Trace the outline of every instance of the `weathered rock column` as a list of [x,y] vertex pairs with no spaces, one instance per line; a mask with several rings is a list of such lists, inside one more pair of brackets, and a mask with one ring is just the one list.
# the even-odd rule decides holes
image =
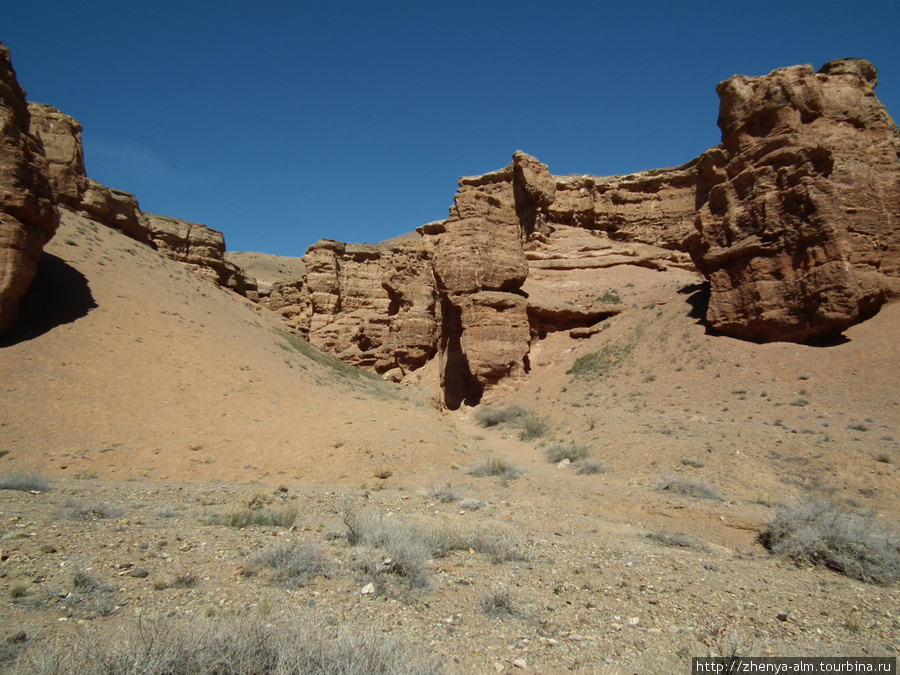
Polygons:
[[54,236],[59,224],[59,216],[48,175],[48,167],[41,142],[30,131],[30,116],[23,91],[17,81],[6,47],[0,44],[0,333],[6,332],[17,322],[19,311],[19,302],[33,280],[44,245]]
[[763,77],[736,76],[718,85],[722,144],[702,155],[699,166],[697,232],[685,242],[698,269],[709,279],[712,290],[706,318],[713,328],[734,337],[759,341],[781,340],[807,342],[831,338],[849,326],[874,314],[888,298],[900,294],[900,132],[874,94],[876,68],[862,59],[843,59],[826,64],[817,74],[809,65],[779,69]]

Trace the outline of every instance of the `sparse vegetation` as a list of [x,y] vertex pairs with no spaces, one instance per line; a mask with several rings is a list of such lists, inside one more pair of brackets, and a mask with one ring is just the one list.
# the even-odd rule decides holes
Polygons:
[[778,509],[759,537],[761,543],[773,554],[785,555],[799,564],[821,565],[852,578],[868,583],[885,584],[900,580],[900,538],[878,526],[873,516],[847,512],[830,502],[820,499],[811,499],[800,503]]
[[241,529],[253,526],[276,527],[290,527],[295,522],[297,515],[297,508],[288,506],[280,509],[264,508],[242,508],[233,510],[224,514],[213,514],[205,516],[201,521],[208,525],[222,525]]
[[606,304],[619,304],[622,302],[621,298],[616,290],[611,290],[606,292],[602,295],[597,297],[594,301]]
[[709,549],[700,542],[684,534],[659,531],[646,533],[645,537],[649,540],[667,547],[684,548],[705,551]]
[[486,408],[478,411],[475,415],[476,420],[482,427],[493,427],[502,424],[506,424],[520,429],[519,436],[520,440],[530,440],[543,437],[547,432],[547,422],[530,411],[518,406],[509,406],[504,408]]
[[482,599],[481,605],[482,609],[487,615],[498,618],[513,616],[515,613],[511,596],[505,589],[498,589],[491,592]]
[[580,475],[591,475],[606,473],[606,469],[602,462],[586,460],[584,461],[579,461],[576,465],[576,473]]
[[327,560],[313,544],[299,544],[295,542],[285,542],[255,556],[254,565],[267,568],[273,572],[272,582],[295,588],[305,585],[309,580],[317,576],[329,576],[329,566]]
[[504,408],[481,408],[475,414],[476,421],[483,427],[492,427],[500,424],[512,422],[528,413],[524,408],[517,406],[509,406]]
[[446,524],[425,521],[419,522],[383,515],[373,511],[349,512],[345,517],[348,542],[355,547],[357,568],[369,577],[376,578],[386,574],[401,579],[414,588],[428,585],[428,559],[444,557],[454,550],[470,550],[488,555],[494,563],[523,559],[518,552],[518,538],[510,531],[502,528],[468,529]]
[[50,481],[45,477],[37,473],[23,471],[6,474],[0,476],[0,490],[14,490],[27,492],[32,491],[43,492],[50,489]]
[[533,415],[527,415],[519,419],[519,439],[524,441],[531,440],[545,436],[547,432],[547,425],[546,421]]
[[458,493],[449,483],[445,483],[420,492],[421,496],[427,499],[431,499],[439,501],[443,503],[449,503],[458,501],[460,498]]
[[702,499],[718,500],[722,499],[721,494],[713,487],[694,480],[679,478],[669,478],[662,482],[659,489],[663,491],[684,496]]
[[601,351],[580,356],[566,372],[576,377],[592,377],[605,376],[622,362],[632,351],[632,345],[608,344]]
[[469,474],[476,477],[480,477],[493,476],[511,480],[517,478],[522,473],[516,464],[504,458],[496,456],[491,456],[480,461],[468,470]]
[[108,504],[86,504],[74,502],[70,502],[65,505],[64,515],[70,519],[87,521],[98,520],[121,517],[123,513],[122,509],[116,506]]
[[435,675],[439,672],[432,656],[389,635],[356,626],[347,626],[336,631],[322,631],[321,626],[297,616],[287,616],[277,619],[244,618],[228,620],[205,618],[182,621],[166,618],[136,620],[111,641],[101,627],[79,633],[79,650],[62,641],[45,641],[34,643],[19,653],[17,672],[47,675],[79,675],[83,673],[162,675],[189,675],[199,673],[215,673],[219,675],[255,675],[259,673],[343,675]]
[[550,463],[558,463],[567,459],[571,462],[576,462],[586,459],[590,456],[590,450],[585,446],[572,443],[553,443],[546,449],[545,453]]

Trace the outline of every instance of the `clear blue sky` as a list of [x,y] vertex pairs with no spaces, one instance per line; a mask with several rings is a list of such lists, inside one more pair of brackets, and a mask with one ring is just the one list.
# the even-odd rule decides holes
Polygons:
[[135,193],[143,210],[200,222],[224,232],[229,250],[252,250],[299,257],[319,237],[370,243],[405,233],[424,223],[446,217],[459,176],[483,173],[506,165],[517,148],[536,156],[555,173],[617,174],[681,164],[718,142],[716,84],[736,73],[759,76],[779,67],[851,56],[869,58],[879,69],[878,95],[895,117],[900,116],[900,2],[792,1],[643,2],[492,0],[345,1],[115,0],[0,0],[0,41],[9,47],[18,77],[30,100],[54,105],[82,122],[88,175],[106,185]]

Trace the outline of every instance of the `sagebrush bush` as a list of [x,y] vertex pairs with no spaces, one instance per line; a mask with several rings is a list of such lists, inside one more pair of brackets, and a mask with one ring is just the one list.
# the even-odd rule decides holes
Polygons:
[[39,474],[32,472],[23,471],[0,475],[0,490],[7,489],[21,491],[36,491],[43,492],[49,490],[50,486],[50,481],[45,477]]
[[545,453],[548,459],[552,463],[558,463],[567,459],[571,462],[576,462],[587,458],[591,455],[589,448],[583,445],[579,445],[572,443],[553,443],[546,449]]
[[252,566],[259,566],[267,568],[273,572],[272,580],[276,583],[291,587],[299,587],[304,585],[311,579],[318,576],[329,576],[329,566],[327,560],[321,552],[311,544],[299,544],[295,542],[284,542],[269,549],[257,555],[253,560]]
[[606,469],[604,465],[600,462],[594,461],[579,461],[577,465],[576,473],[580,475],[589,475],[605,473]]
[[252,526],[277,527],[289,527],[294,524],[297,516],[297,507],[290,506],[281,509],[263,508],[241,508],[222,514],[214,514],[205,516],[202,520],[209,525],[223,525],[241,529]]
[[722,499],[721,494],[713,487],[691,479],[669,478],[660,485],[660,490],[680,495],[703,499],[718,500]]
[[491,592],[482,599],[481,604],[482,609],[488,616],[497,617],[513,616],[515,613],[511,596],[505,589],[498,589]]
[[900,537],[880,527],[873,517],[844,511],[834,504],[820,499],[811,499],[797,504],[777,509],[775,515],[759,536],[759,540],[772,554],[784,554],[799,564],[821,565],[852,578],[868,583],[885,584],[900,580]]
[[433,499],[445,503],[450,503],[458,501],[460,497],[458,493],[448,482],[444,484],[435,486],[420,492],[421,496],[427,499]]
[[502,457],[493,456],[484,459],[476,464],[468,470],[469,474],[476,477],[494,476],[506,479],[515,479],[522,473],[516,464]]
[[483,427],[492,427],[504,423],[511,422],[527,414],[527,412],[524,408],[517,406],[509,406],[501,409],[487,408],[479,409],[475,414],[476,421]]
[[469,550],[488,555],[494,563],[524,559],[518,552],[519,539],[512,531],[497,527],[485,529],[459,526],[440,521],[412,521],[371,511],[349,513],[345,515],[348,542],[357,548],[357,567],[371,577],[387,574],[400,579],[412,586],[426,586],[428,582],[428,560],[443,557],[456,550]]
[[261,673],[276,675],[434,675],[439,672],[434,656],[393,636],[370,629],[348,626],[331,633],[297,615],[273,619],[248,618],[227,620],[194,618],[187,622],[168,618],[138,619],[110,639],[105,626],[89,627],[70,638],[78,641],[77,650],[63,638],[36,642],[19,652],[14,672],[29,675],[82,675],[86,673],[109,675],[194,675],[202,673],[220,675],[257,675]]

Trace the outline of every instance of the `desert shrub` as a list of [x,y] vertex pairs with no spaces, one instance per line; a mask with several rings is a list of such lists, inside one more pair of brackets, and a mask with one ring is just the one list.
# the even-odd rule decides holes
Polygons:
[[521,418],[519,425],[519,439],[525,441],[544,437],[547,432],[547,425],[546,421],[538,417],[529,415]]
[[36,642],[18,655],[15,672],[38,675],[73,675],[87,673],[106,675],[194,675],[200,673],[220,675],[255,675],[261,673],[293,675],[434,675],[439,672],[434,657],[394,637],[373,630],[350,626],[327,632],[311,622],[285,615],[277,620],[252,618],[226,620],[198,619],[179,621],[168,619],[137,619],[109,640],[104,626],[86,628],[77,635],[78,649],[61,639]]
[[273,582],[292,587],[300,587],[316,576],[329,576],[329,566],[325,557],[311,544],[302,545],[295,542],[285,542],[257,555],[252,562],[256,566],[260,566],[270,569],[273,573]]
[[713,487],[694,480],[677,478],[671,478],[664,481],[660,486],[660,490],[676,494],[700,499],[721,500],[721,494]]
[[548,459],[552,463],[558,463],[566,459],[573,463],[590,457],[590,451],[588,447],[571,443],[553,443],[546,449],[545,453]]
[[448,482],[419,492],[421,496],[427,499],[431,499],[439,501],[443,503],[450,503],[458,501],[460,498],[458,493]]
[[286,507],[281,509],[263,508],[242,508],[233,510],[224,514],[214,514],[205,516],[202,520],[206,525],[223,525],[241,529],[252,526],[275,527],[290,527],[295,522],[298,510],[294,507]]
[[433,558],[443,557],[456,550],[469,550],[488,555],[494,563],[524,559],[518,552],[519,539],[512,531],[497,527],[487,529],[459,527],[442,521],[425,521],[415,522],[383,515],[373,511],[346,513],[345,521],[348,542],[357,548],[357,567],[370,577],[388,574],[403,580],[411,586],[425,586],[428,582],[428,561]]
[[402,579],[412,586],[427,586],[427,562],[433,555],[432,547],[420,531],[409,522],[399,518],[388,517],[372,511],[346,513],[344,521],[347,528],[347,539],[350,544],[360,549],[357,556],[358,569],[373,577],[388,573]]
[[600,462],[596,461],[581,461],[577,463],[576,473],[580,475],[592,475],[605,473],[606,470],[604,465]]
[[661,531],[646,533],[645,537],[649,540],[667,547],[695,549],[702,551],[709,550],[706,546],[700,542],[686,535],[679,533],[673,533]]
[[759,540],[771,553],[786,555],[797,563],[820,565],[863,582],[881,584],[891,583],[900,579],[900,537],[879,527],[873,516],[848,512],[825,500],[811,499],[801,503],[777,509],[775,515],[759,536]]
[[476,499],[467,498],[460,501],[459,507],[466,510],[474,511],[481,509],[486,505],[482,502]]
[[6,474],[0,476],[0,490],[5,489],[23,491],[38,491],[42,492],[50,489],[50,481],[45,477],[33,472],[22,471]]
[[478,410],[475,414],[476,421],[483,427],[492,427],[504,423],[509,423],[527,414],[527,412],[524,408],[517,406],[507,406],[509,407],[496,409],[492,408],[483,408]]
[[476,477],[494,476],[506,479],[515,479],[522,473],[517,465],[504,458],[493,456],[484,459],[476,464],[468,470],[469,474]]
[[481,605],[482,610],[489,616],[496,617],[515,616],[512,599],[508,592],[504,589],[498,589],[491,592],[482,599]]
[[102,504],[88,504],[77,502],[68,502],[63,509],[62,514],[69,519],[86,521],[99,520],[110,518],[117,518],[122,516],[123,510],[116,506],[104,503]]

